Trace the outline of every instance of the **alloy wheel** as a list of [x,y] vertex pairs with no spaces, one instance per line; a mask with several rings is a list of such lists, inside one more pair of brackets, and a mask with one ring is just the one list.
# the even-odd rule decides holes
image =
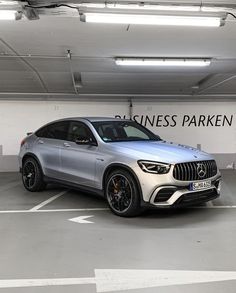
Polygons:
[[132,202],[132,189],[129,181],[124,175],[118,174],[114,174],[109,180],[107,186],[107,198],[109,203],[113,210],[114,210],[119,213],[123,213],[128,210]]
[[23,178],[24,184],[25,184],[27,188],[31,188],[35,183],[36,177],[36,169],[34,163],[30,161],[29,161],[25,163],[23,170]]

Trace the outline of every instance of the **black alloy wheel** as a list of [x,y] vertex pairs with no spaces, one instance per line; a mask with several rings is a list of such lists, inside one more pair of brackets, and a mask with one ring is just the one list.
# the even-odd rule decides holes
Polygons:
[[46,186],[45,182],[43,180],[43,174],[39,165],[37,161],[33,158],[29,157],[23,162],[22,171],[22,180],[25,188],[29,191],[33,192],[43,190]]
[[106,190],[106,197],[111,210],[117,215],[122,216],[129,217],[138,215],[141,211],[140,206],[140,196],[138,190],[137,185],[134,179],[128,171],[124,170],[116,170],[110,173],[107,179]]

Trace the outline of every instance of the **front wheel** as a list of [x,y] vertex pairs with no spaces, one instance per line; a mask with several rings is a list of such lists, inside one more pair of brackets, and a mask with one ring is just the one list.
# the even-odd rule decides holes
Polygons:
[[109,206],[113,213],[119,216],[128,217],[136,216],[141,213],[140,202],[140,195],[138,189],[137,184],[132,175],[125,170],[119,169],[110,173],[107,178],[106,182],[106,186],[105,193]]
[[37,161],[33,158],[29,157],[23,162],[22,171],[22,180],[25,188],[29,191],[34,192],[43,190],[46,186],[46,184],[43,179],[43,174],[39,165]]

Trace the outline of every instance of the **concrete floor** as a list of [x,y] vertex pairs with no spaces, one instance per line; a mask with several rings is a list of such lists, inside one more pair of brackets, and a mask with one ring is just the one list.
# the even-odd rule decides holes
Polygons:
[[[235,252],[236,242],[236,172],[232,170],[222,171],[223,179],[222,194],[220,198],[206,205],[195,208],[188,208],[176,211],[150,211],[139,217],[127,219],[114,216],[107,208],[106,202],[101,198],[76,191],[70,190],[58,197],[65,189],[51,186],[46,191],[38,193],[29,193],[22,186],[19,174],[15,173],[0,173],[0,292],[19,293],[80,292],[84,293],[97,292],[105,292],[103,287],[98,288],[93,284],[66,285],[18,288],[3,288],[3,280],[79,278],[94,278],[94,269],[166,270],[170,270],[168,275],[172,274],[171,270],[197,271],[214,271],[213,275],[217,276],[216,271],[236,271],[236,256]],[[220,292],[235,293],[236,287],[236,273],[232,280],[220,281],[215,280],[202,283],[195,283],[199,272],[194,279],[187,275],[188,281],[178,285],[158,287],[153,280],[153,288],[145,288],[152,285],[152,280],[142,283],[138,289],[116,291],[115,285],[113,292],[151,293],[173,293]],[[82,224],[69,221],[69,219],[81,216],[94,216],[87,219],[94,224]],[[36,206],[43,203],[41,208]],[[52,200],[46,204],[47,199]],[[36,207],[34,211],[29,210]]]

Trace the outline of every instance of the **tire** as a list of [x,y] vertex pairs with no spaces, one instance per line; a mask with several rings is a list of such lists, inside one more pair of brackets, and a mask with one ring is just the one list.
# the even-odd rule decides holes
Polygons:
[[41,168],[39,164],[34,158],[30,157],[23,162],[22,171],[22,181],[24,186],[27,190],[31,192],[35,192],[43,190],[46,188],[46,184],[43,179],[43,174]]
[[119,216],[126,217],[133,217],[138,215],[142,212],[140,205],[140,196],[136,181],[133,177],[128,171],[122,169],[118,169],[113,171],[108,175],[106,179],[105,190],[105,195],[110,208],[113,213]]

